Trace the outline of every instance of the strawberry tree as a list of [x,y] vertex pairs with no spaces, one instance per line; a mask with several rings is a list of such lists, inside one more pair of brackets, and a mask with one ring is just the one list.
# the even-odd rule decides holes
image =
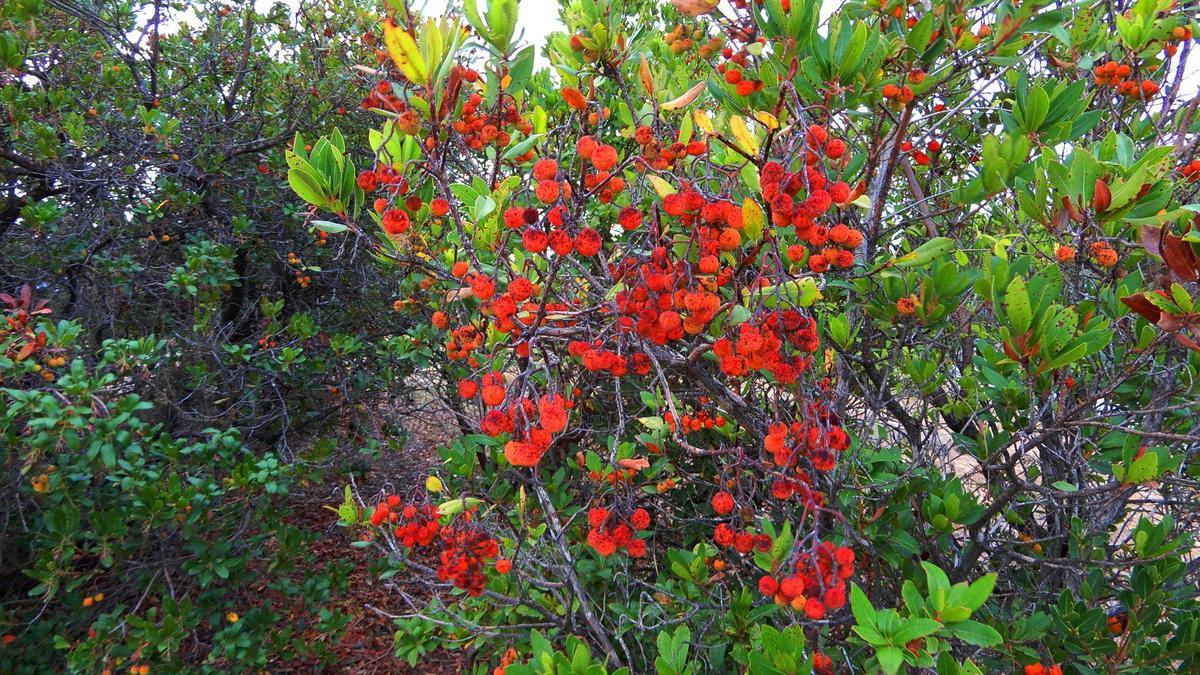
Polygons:
[[1194,662],[1197,614],[1188,530],[1195,526],[1196,375],[1196,132],[1191,16],[1167,1],[1120,4],[847,2],[825,17],[820,4],[791,0],[562,3],[564,26],[542,49],[520,42],[517,0],[466,1],[440,17],[422,17],[402,0],[392,0],[380,25],[382,50],[361,106],[379,121],[366,138],[329,137],[288,151],[289,183],[310,206],[315,228],[366,246],[426,316],[424,368],[451,392],[449,405],[464,433],[441,450],[442,463],[423,491],[347,495],[338,517],[385,560],[381,586],[404,600],[396,651],[415,660],[434,645],[472,650],[477,662],[508,672],[608,672],[901,672],[1166,672]]

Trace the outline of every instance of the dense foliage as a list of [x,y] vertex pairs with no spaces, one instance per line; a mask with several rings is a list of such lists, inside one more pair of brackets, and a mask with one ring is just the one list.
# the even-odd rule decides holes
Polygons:
[[1192,41],[1187,12],[1150,0],[1107,14],[1092,6],[1055,7],[1040,3],[845,4],[823,22],[814,3],[740,2],[719,9],[700,0],[661,6],[587,0],[561,6],[568,33],[553,35],[544,52],[552,67],[534,73],[534,50],[514,40],[516,2],[495,0],[482,12],[468,0],[459,15],[422,20],[398,3],[382,34],[390,58],[369,101],[384,121],[368,135],[370,158],[355,176],[356,143],[335,136],[289,154],[289,182],[333,236],[367,241],[422,303],[456,378],[472,433],[444,450],[444,472],[425,493],[348,496],[340,515],[402,573],[454,591],[419,599],[408,583],[385,583],[413,607],[398,620],[397,650],[415,657],[436,640],[517,672],[564,672],[581,659],[638,672],[860,670],[1163,672],[1196,663],[1196,571],[1186,533],[1195,527],[1196,335],[1195,102],[1181,98]]
[[[404,378],[408,318],[391,311],[394,290],[357,249],[330,242],[304,223],[304,209],[290,197],[282,148],[299,129],[318,132],[334,121],[355,134],[360,86],[351,66],[372,58],[374,16],[350,3],[259,4],[263,11],[215,2],[74,2],[16,0],[0,4],[0,293],[0,478],[0,672],[99,672],[106,668],[249,669],[290,657],[315,664],[332,659],[330,648],[351,616],[331,614],[311,624],[291,618],[293,605],[322,606],[344,578],[316,575],[303,531],[279,519],[282,507],[298,487],[323,484],[326,469],[377,440],[349,437],[337,444],[333,424],[362,414],[357,408],[386,394],[389,381]],[[266,575],[274,603],[246,599]]]
[[[416,665],[434,649],[464,650],[475,673],[1187,672],[1200,664],[1196,553],[1200,342],[1200,149],[1193,2],[847,2],[833,8],[796,0],[561,1],[562,31],[540,47],[521,43],[518,0],[467,1],[434,18],[391,0],[373,17],[347,6],[301,7],[298,20],[202,5],[200,28],[158,36],[158,3],[94,13],[66,2],[27,0],[5,7],[8,108],[0,165],[8,182],[3,273],[34,290],[9,296],[0,372],[8,539],[37,603],[4,610],[15,640],[59,646],[72,668],[256,668],[286,642],[314,664],[326,654],[279,630],[267,604],[255,626],[275,642],[256,642],[226,601],[272,526],[269,510],[292,478],[322,461],[294,453],[288,439],[350,397],[427,387],[454,438],[425,484],[384,491],[346,486],[337,521],[378,559],[378,593],[392,599],[396,654]],[[36,48],[56,26],[76,51]],[[180,654],[186,636],[204,640],[203,654]],[[71,108],[99,96],[94,122]],[[122,20],[155,32],[131,43]]]

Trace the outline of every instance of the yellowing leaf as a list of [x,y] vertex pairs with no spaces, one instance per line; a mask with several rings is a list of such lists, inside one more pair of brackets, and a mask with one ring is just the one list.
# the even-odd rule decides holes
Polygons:
[[651,175],[647,178],[660,198],[664,198],[670,194],[674,194],[678,191],[666,181],[658,176]]
[[713,134],[714,130],[712,122],[707,113],[703,110],[698,109],[693,112],[693,118],[696,125],[705,132],[709,134]]
[[763,305],[772,308],[776,307],[781,299],[787,304],[794,303],[802,307],[808,307],[824,297],[814,277],[802,277],[784,282],[780,284],[763,288],[746,288],[742,290],[742,298],[743,304],[747,304],[751,298],[757,296],[761,297]]
[[757,120],[770,130],[774,131],[780,127],[778,119],[771,113],[764,111],[758,111],[754,114]]
[[953,239],[946,237],[936,237],[927,241],[909,253],[896,258],[891,262],[898,267],[909,267],[926,265],[950,252],[956,243]]
[[415,83],[425,83],[428,73],[425,61],[413,37],[392,21],[384,21],[384,43],[393,61],[407,79]]
[[706,81],[701,81],[696,84],[681,96],[668,102],[662,103],[660,107],[664,110],[676,110],[684,107],[694,102],[707,86]]
[[647,60],[645,54],[641,54],[639,69],[639,74],[642,85],[648,96],[654,97],[654,90],[652,74]]
[[742,207],[743,232],[748,242],[753,242],[759,240],[764,232],[765,220],[765,214],[763,210],[756,200],[748,197],[744,199]]
[[733,115],[730,119],[730,129],[738,145],[748,154],[753,155],[757,155],[758,151],[758,140],[752,133],[747,126],[745,121],[740,115]]
[[481,499],[470,497],[446,501],[441,504],[436,508],[440,516],[446,516],[456,515],[466,510],[473,508],[481,503]]
[[854,205],[864,209],[870,209],[872,204],[871,200],[869,196],[864,194],[854,199],[851,203]]

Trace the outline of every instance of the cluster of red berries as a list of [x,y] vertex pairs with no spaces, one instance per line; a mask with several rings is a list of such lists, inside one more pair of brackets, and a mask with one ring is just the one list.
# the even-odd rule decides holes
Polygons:
[[[687,143],[677,141],[665,146],[657,139],[652,128],[648,126],[641,126],[635,130],[634,139],[640,148],[642,161],[635,165],[637,169],[643,171],[650,169],[665,171],[671,169],[675,162],[689,156],[702,156],[708,152],[708,146],[706,142],[701,140],[693,140]],[[637,226],[625,228],[632,231]]]
[[515,649],[508,648],[502,657],[499,666],[493,669],[492,675],[504,675],[508,666],[517,662],[518,655]]
[[1177,173],[1185,180],[1193,183],[1200,182],[1200,159],[1195,159],[1188,163],[1180,165],[1177,169]]
[[[808,256],[807,264],[814,273],[824,273],[834,266],[844,269],[854,265],[854,251],[863,241],[862,232],[843,224],[838,224],[826,231],[824,227],[816,226],[800,233],[812,246],[819,246],[827,242],[832,245],[825,246],[816,253]],[[786,250],[790,261],[798,263],[804,252],[795,250],[796,245],[792,245]]]
[[894,103],[905,104],[911,102],[915,95],[913,89],[906,85],[897,85],[890,83],[884,85],[881,92],[884,98]]
[[408,230],[412,222],[412,218],[423,206],[422,200],[417,195],[409,195],[402,206],[392,207],[393,198],[407,194],[409,190],[408,182],[392,167],[384,164],[380,164],[373,169],[361,171],[357,178],[358,187],[366,193],[383,192],[385,196],[377,197],[373,204],[374,211],[380,214],[383,228],[387,234],[394,237],[401,235]]
[[800,495],[803,505],[807,508],[819,507],[825,505],[825,495],[811,487],[811,477],[802,469],[796,468],[796,478],[784,477],[778,478],[773,481],[771,487],[771,493],[773,497],[781,501],[790,500],[793,496]]
[[[698,41],[704,39],[705,34],[701,28],[691,29],[685,37],[685,27],[681,24],[677,24],[675,28],[663,37],[664,42],[671,49],[672,53],[678,55],[693,48]],[[708,59],[722,48],[724,42],[720,37],[712,36],[698,49],[701,59]]]
[[446,343],[447,356],[451,361],[468,359],[474,351],[482,346],[484,338],[484,333],[472,324],[466,324],[451,331]]
[[357,177],[358,187],[368,193],[378,190],[384,191],[390,195],[405,195],[408,191],[408,185],[404,178],[390,166],[383,164],[379,164],[373,169],[363,170]]
[[719,523],[714,530],[714,542],[719,546],[726,548],[731,548],[738,553],[745,555],[755,551],[765,552],[770,550],[774,542],[768,535],[761,533],[756,534],[747,530],[737,530],[725,523]]
[[1101,241],[1095,241],[1089,247],[1089,253],[1096,264],[1101,267],[1108,268],[1115,266],[1119,259],[1117,252],[1107,242]]
[[1115,61],[1111,60],[1093,68],[1093,77],[1096,84],[1100,86],[1114,86],[1119,94],[1127,98],[1148,100],[1157,94],[1159,90],[1158,84],[1151,80],[1147,79],[1142,80],[1140,84],[1136,81],[1128,79],[1132,73],[1132,68],[1127,64],[1120,64]]
[[603,341],[571,341],[568,345],[568,353],[572,356],[580,359],[584,368],[590,372],[606,372],[614,377],[622,377],[632,370],[636,375],[645,376],[650,372],[652,364],[648,355],[640,351],[634,351],[627,356],[613,351],[605,347]]
[[[532,133],[532,124],[520,114],[512,98],[502,96],[495,110],[480,110],[484,99],[477,93],[471,93],[462,107],[460,118],[453,123],[454,130],[459,133],[469,148],[478,151],[489,145],[499,148],[507,147],[511,140],[510,128],[527,136]],[[526,156],[515,158],[520,162],[532,157],[532,149]]]
[[903,317],[914,316],[920,304],[916,296],[911,294],[900,298],[896,301],[895,307],[898,314]]
[[1040,663],[1026,664],[1023,669],[1024,675],[1062,675],[1062,670],[1060,666],[1056,664],[1047,666]]
[[457,588],[464,590],[472,597],[477,597],[482,594],[487,580],[484,572],[486,561],[495,558],[499,555],[499,546],[496,540],[480,530],[470,527],[459,529],[442,528],[442,549],[439,559],[440,563],[437,574],[439,581],[452,581]]
[[717,65],[717,72],[722,74],[726,83],[734,87],[735,92],[741,96],[749,96],[762,90],[764,86],[763,80],[747,77],[746,72],[746,63],[750,53],[744,48],[736,52],[730,47],[725,47],[721,55],[727,60]]
[[914,149],[913,144],[909,141],[902,142],[901,147],[901,151],[906,154],[910,155],[915,163],[921,166],[925,166],[929,164],[931,160],[931,156],[935,156],[941,152],[942,148],[941,142],[935,139],[930,141],[927,145],[925,151]]
[[[727,421],[723,415],[710,416],[707,411],[702,410],[693,415],[684,414],[680,415],[678,427],[684,433],[700,431],[704,429],[711,429],[723,427]],[[670,411],[663,413],[663,420],[671,430],[676,429],[676,419]]]
[[[809,368],[812,359],[807,355],[816,351],[819,345],[815,321],[795,310],[772,311],[756,322],[747,321],[739,325],[736,339],[722,337],[712,345],[721,371],[729,377],[741,377],[752,371],[770,371],[780,384],[787,385],[794,383],[799,376]],[[800,352],[788,355],[788,348]]]
[[[846,145],[841,139],[830,138],[824,127],[814,124],[807,131],[803,171],[789,172],[780,163],[772,161],[764,164],[761,174],[762,194],[771,207],[773,224],[778,227],[794,226],[802,239],[806,239],[804,233],[815,226],[815,219],[824,214],[833,206],[846,204],[856,196],[846,183],[829,181],[818,165],[823,158],[831,162],[841,162],[845,156]],[[802,190],[807,194],[802,201],[798,196]]]
[[[548,249],[560,256],[566,256],[574,252],[586,257],[596,256],[604,244],[598,232],[589,227],[583,227],[574,237],[565,227],[561,206],[556,206],[547,213],[546,226],[531,223],[524,231],[521,239],[523,247],[530,253],[539,254],[543,253]],[[542,184],[559,185],[551,180]],[[564,186],[570,185],[564,182]]]
[[655,247],[648,261],[636,266],[627,260],[616,268],[614,278],[633,287],[618,292],[615,299],[617,308],[622,316],[619,328],[626,330],[632,328],[639,336],[659,345],[702,332],[715,316],[720,307],[720,297],[708,290],[679,288],[685,284],[688,267],[683,261],[672,263],[664,247]]
[[[776,465],[782,467],[795,467],[801,457],[807,457],[818,471],[828,471],[834,468],[837,454],[849,448],[850,438],[831,413],[825,412],[813,416],[812,420],[808,422],[796,421],[789,425],[783,422],[776,422],[771,425],[764,440],[764,449],[771,454]],[[824,408],[813,403],[812,408]]]
[[511,434],[511,438],[505,445],[504,454],[509,464],[519,467],[534,467],[549,448],[555,435],[560,433],[566,428],[573,403],[560,394],[549,394],[541,396],[535,404],[529,397],[524,397],[515,404],[503,407],[506,398],[494,392],[498,388],[503,389],[494,382],[503,377],[498,373],[492,373],[484,377],[484,404],[490,408],[481,419],[481,432],[494,437],[506,433]]
[[590,163],[593,170],[583,175],[584,187],[594,192],[601,202],[606,203],[625,190],[625,180],[618,174],[611,173],[618,167],[620,159],[617,149],[613,146],[599,142],[590,135],[583,135],[576,141],[576,153],[582,161]]
[[717,272],[719,264],[716,256],[721,252],[735,251],[741,244],[740,232],[744,226],[742,207],[727,200],[709,201],[685,184],[680,192],[668,195],[663,200],[663,211],[668,215],[679,218],[682,225],[690,228],[697,239],[701,256],[698,267],[701,274],[713,274]]
[[[484,415],[483,424],[485,433],[495,436],[512,430],[511,415],[498,410],[503,407],[508,397],[507,387],[502,373],[494,371],[484,375],[479,383],[466,377],[458,382],[459,395],[466,400],[473,399],[478,394],[484,406],[493,409]],[[573,402],[558,394],[549,394],[541,396],[536,405],[536,412],[541,418],[541,428],[551,434],[560,432],[566,427],[569,409],[573,408]],[[524,397],[520,403],[527,419],[534,413],[534,404],[528,397]],[[500,412],[506,417],[506,421],[501,421],[491,413]]]
[[407,110],[407,104],[394,94],[392,84],[385,80],[378,83],[371,89],[367,96],[363,98],[360,105],[363,110],[380,109],[395,113],[401,113]]
[[427,546],[433,543],[441,531],[441,527],[438,522],[438,513],[435,507],[429,504],[420,505],[404,504],[398,495],[390,495],[376,506],[369,520],[372,526],[380,526],[387,523],[395,526],[394,534],[399,543],[406,547]]
[[853,575],[855,556],[853,550],[844,546],[835,546],[832,542],[821,541],[812,553],[801,553],[796,560],[793,574],[781,578],[765,575],[759,579],[758,589],[764,596],[774,598],[779,605],[788,605],[798,611],[803,611],[809,619],[816,620],[824,618],[827,610],[836,610],[845,606],[847,597],[846,580]]
[[635,536],[635,532],[644,530],[650,526],[650,515],[645,509],[639,508],[632,511],[624,521],[604,507],[595,507],[588,510],[589,529],[586,540],[588,544],[599,556],[607,558],[623,548],[631,558],[642,558],[646,552],[646,541]]
[[1184,42],[1192,39],[1193,35],[1191,28],[1184,26],[1177,26],[1172,29],[1171,39],[1166,42],[1164,46],[1164,51],[1167,57],[1174,56],[1178,49],[1178,43]]
[[[463,281],[473,296],[481,301],[481,314],[494,318],[491,326],[501,333],[513,333],[515,337],[520,337],[520,327],[530,325],[541,309],[548,313],[566,310],[568,306],[563,303],[548,302],[541,305],[529,301],[541,292],[527,277],[517,275],[507,283],[506,290],[498,295],[496,281],[488,275],[470,272],[470,267],[462,260],[452,266],[451,275]],[[435,312],[434,326],[445,327],[445,314]],[[518,352],[520,356],[528,356],[528,343],[518,341]],[[460,352],[455,355],[461,359],[465,354]],[[470,349],[476,348],[479,344],[471,344]],[[476,334],[472,332],[471,337],[475,338]]]

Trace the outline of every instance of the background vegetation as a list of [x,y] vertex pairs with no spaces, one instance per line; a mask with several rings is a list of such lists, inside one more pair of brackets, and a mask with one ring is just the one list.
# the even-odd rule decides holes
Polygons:
[[[825,20],[814,2],[562,2],[563,31],[539,48],[521,43],[516,0],[468,1],[430,19],[399,0],[376,7],[332,0],[269,9],[208,3],[11,0],[0,9],[2,208],[0,212],[0,483],[0,671],[355,670],[341,640],[364,617],[387,619],[395,658],[427,672],[436,649],[442,665],[469,672],[902,672],[1149,673],[1188,670],[1199,658],[1196,560],[1200,258],[1194,3],[847,2]],[[389,414],[395,400],[413,408],[403,421],[438,427],[439,462],[426,469]],[[420,465],[420,479],[363,480],[364,461]],[[361,603],[340,604],[355,564],[373,580]],[[294,511],[315,510],[345,533],[298,526]],[[346,556],[319,560],[331,540]]]

